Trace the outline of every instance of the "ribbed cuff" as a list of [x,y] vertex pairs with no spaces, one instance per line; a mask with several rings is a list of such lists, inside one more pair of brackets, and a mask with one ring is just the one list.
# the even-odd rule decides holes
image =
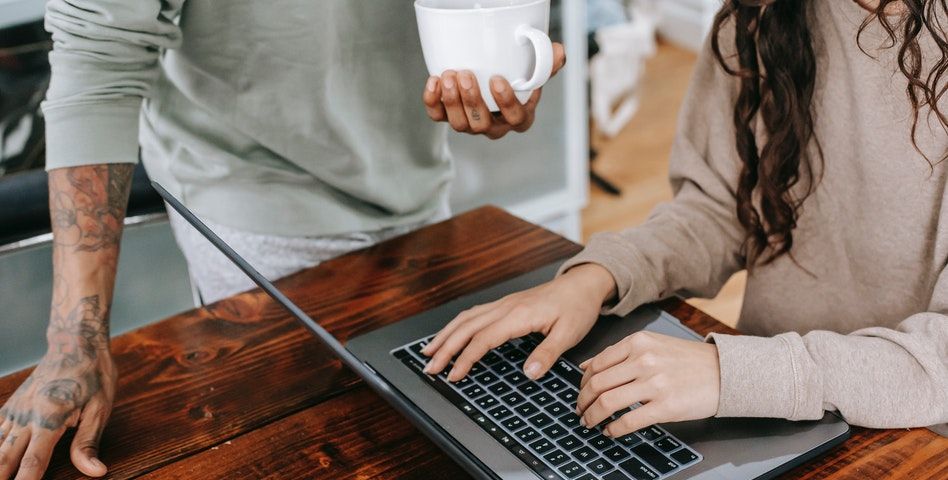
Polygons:
[[792,420],[814,420],[822,417],[822,382],[806,352],[801,337],[795,333],[787,333],[772,337],[736,336],[720,334],[710,334],[708,340],[716,344],[720,363],[721,389],[717,417],[755,417],[782,418]]
[[593,236],[584,250],[561,266],[557,276],[561,275],[572,268],[584,264],[597,264],[608,270],[616,283],[618,299],[614,304],[603,306],[602,314],[624,316],[643,304],[656,301],[661,299],[654,277],[653,270],[638,250],[622,239],[617,234],[605,233]]
[[46,169],[51,170],[59,168],[108,163],[138,163],[138,148],[139,116],[142,102],[139,97],[105,104],[84,104],[64,106],[51,106],[44,104],[43,109],[46,122]]

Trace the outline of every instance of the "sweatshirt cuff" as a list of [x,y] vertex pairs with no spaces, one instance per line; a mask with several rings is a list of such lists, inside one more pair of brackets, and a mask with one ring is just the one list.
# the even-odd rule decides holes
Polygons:
[[139,117],[142,101],[139,97],[126,100],[105,104],[81,104],[65,106],[52,106],[44,103],[43,108],[46,124],[46,170],[87,165],[117,163],[138,163],[138,147]]
[[717,417],[755,417],[778,418],[793,420],[816,420],[823,417],[822,392],[822,381],[807,354],[801,338],[797,333],[787,333],[772,337],[736,336],[721,334],[710,334],[707,340],[717,345],[720,368],[721,387]]
[[612,304],[604,305],[601,314],[625,316],[641,305],[659,300],[663,297],[657,290],[657,282],[653,281],[653,269],[640,252],[627,242],[620,239],[616,234],[605,233],[593,236],[583,251],[563,264],[556,275],[561,275],[570,269],[583,264],[595,264],[601,266],[610,272],[617,286],[618,300]]

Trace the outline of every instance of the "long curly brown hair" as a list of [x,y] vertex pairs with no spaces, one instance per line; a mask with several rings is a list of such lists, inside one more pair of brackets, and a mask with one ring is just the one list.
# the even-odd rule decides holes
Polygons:
[[[801,206],[817,184],[823,158],[815,133],[812,107],[818,65],[813,46],[809,21],[814,0],[727,0],[714,21],[711,39],[713,52],[726,72],[739,80],[739,93],[733,114],[737,151],[743,164],[737,188],[737,216],[746,233],[743,251],[749,267],[769,263],[782,255],[790,253]],[[948,0],[879,0],[878,8],[865,19],[854,41],[859,42],[866,28],[878,20],[890,37],[887,48],[898,48],[898,67],[908,81],[907,96],[915,114],[912,130],[912,141],[919,153],[933,165],[948,158],[948,152],[941,159],[931,159],[918,148],[916,136],[923,109],[928,108],[948,134],[948,118],[939,106],[947,91],[948,51],[944,22],[948,19]],[[931,37],[941,52],[940,58],[924,59],[919,40],[924,35]],[[734,51],[726,53],[722,50],[723,31],[731,22],[734,30]],[[765,130],[763,146],[758,144],[755,126],[759,120]],[[902,15],[894,16],[885,14],[901,4]],[[736,57],[737,65],[730,63]]]

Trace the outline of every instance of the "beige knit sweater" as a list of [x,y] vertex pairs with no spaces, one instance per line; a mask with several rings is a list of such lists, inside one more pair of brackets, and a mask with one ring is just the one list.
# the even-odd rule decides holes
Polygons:
[[[813,277],[785,256],[767,266],[756,268],[749,276],[739,329],[752,336],[711,335],[719,350],[722,391],[717,416],[781,417],[793,420],[820,419],[826,410],[836,410],[852,424],[878,428],[930,426],[945,435],[948,410],[948,164],[931,167],[910,143],[911,110],[905,94],[906,81],[896,68],[894,51],[879,49],[886,38],[877,24],[863,37],[863,45],[878,61],[859,51],[855,33],[867,13],[850,0],[816,0],[813,24],[819,71],[815,102],[816,132],[825,154],[824,179],[803,206],[792,254]],[[618,284],[619,300],[605,312],[623,315],[642,304],[674,295],[712,297],[732,274],[747,267],[740,251],[744,233],[735,216],[735,193],[740,167],[731,119],[736,93],[735,80],[725,74],[705,47],[683,109],[669,171],[675,199],[657,208],[645,224],[625,231],[594,236],[585,250],[563,268],[594,262],[610,270]],[[918,131],[919,145],[935,160],[948,151],[946,132],[933,120]],[[935,53],[928,43],[925,55]]]

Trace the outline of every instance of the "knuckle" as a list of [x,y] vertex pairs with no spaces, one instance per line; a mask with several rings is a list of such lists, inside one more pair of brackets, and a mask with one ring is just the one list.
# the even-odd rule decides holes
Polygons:
[[658,365],[658,361],[657,357],[654,353],[650,352],[645,352],[638,357],[638,364],[645,368],[650,369],[654,368]]
[[31,454],[24,456],[20,463],[20,470],[35,470],[40,468],[42,464],[42,459],[35,454]]

